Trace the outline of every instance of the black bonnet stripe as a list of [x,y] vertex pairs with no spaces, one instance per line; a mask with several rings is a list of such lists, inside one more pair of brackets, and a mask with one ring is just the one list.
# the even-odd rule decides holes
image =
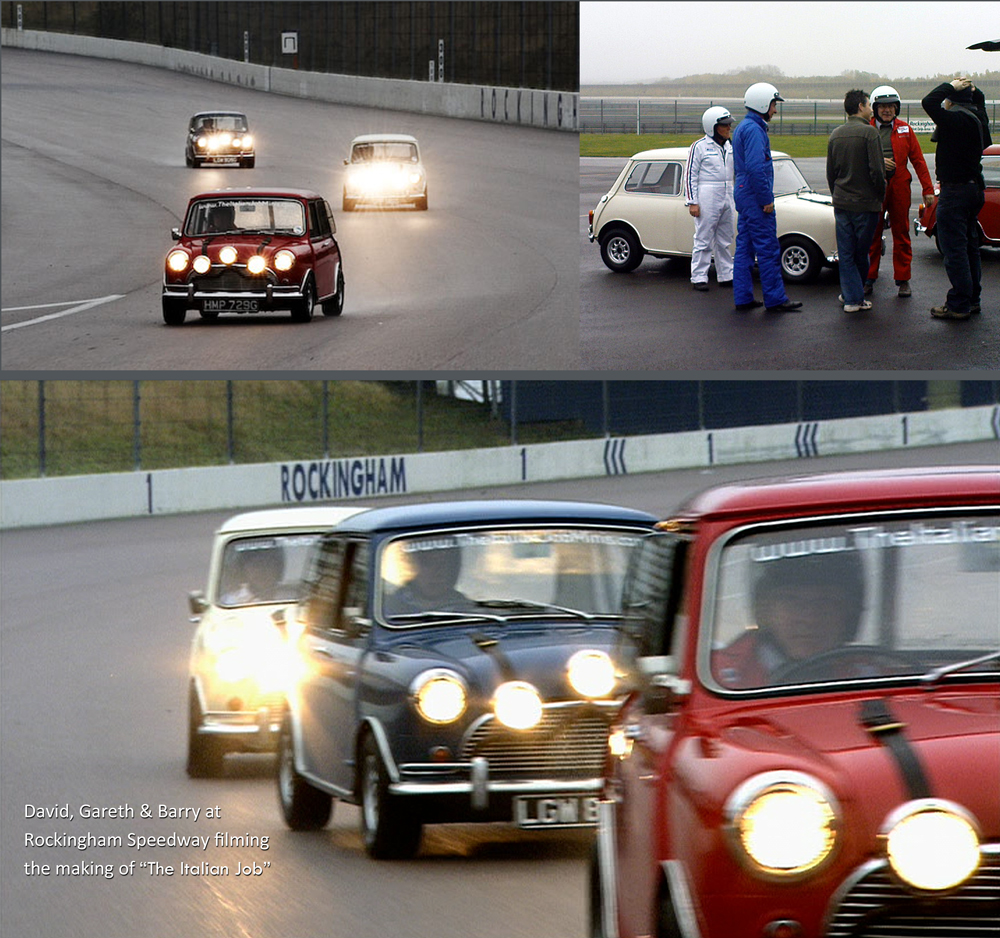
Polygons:
[[931,790],[917,755],[903,732],[905,724],[899,722],[893,718],[884,700],[880,699],[871,699],[862,701],[860,719],[862,724],[872,736],[889,749],[896,761],[911,799],[927,798],[931,796]]

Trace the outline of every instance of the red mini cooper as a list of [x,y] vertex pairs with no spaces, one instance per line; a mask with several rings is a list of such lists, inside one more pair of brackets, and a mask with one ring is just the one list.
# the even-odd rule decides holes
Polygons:
[[188,309],[196,309],[204,319],[214,319],[222,312],[257,313],[278,309],[290,309],[294,321],[309,322],[318,303],[326,316],[340,316],[344,301],[344,277],[334,218],[328,203],[317,193],[306,190],[231,188],[199,194],[190,200],[182,229],[172,229],[172,238],[179,243],[166,255],[162,297],[163,319],[169,325],[182,325]]
[[836,474],[721,486],[694,498],[661,524],[634,557],[625,588],[626,631],[636,648],[634,687],[610,730],[608,758],[591,879],[591,935],[672,938],[942,938],[995,934],[1000,910],[1000,475],[995,466]]

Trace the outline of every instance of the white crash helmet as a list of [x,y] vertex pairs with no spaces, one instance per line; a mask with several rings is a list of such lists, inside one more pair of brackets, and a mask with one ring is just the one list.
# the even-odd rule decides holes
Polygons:
[[744,101],[746,107],[765,115],[767,114],[773,101],[784,101],[774,85],[764,82],[759,82],[750,86],[746,91]]
[[713,134],[715,126],[720,123],[727,124],[732,124],[734,121],[729,110],[721,106],[714,106],[705,111],[702,118],[702,124],[705,134],[710,136]]
[[870,97],[870,102],[874,110],[881,104],[894,104],[896,116],[900,113],[901,102],[898,94],[896,90],[890,86],[884,85],[874,89]]

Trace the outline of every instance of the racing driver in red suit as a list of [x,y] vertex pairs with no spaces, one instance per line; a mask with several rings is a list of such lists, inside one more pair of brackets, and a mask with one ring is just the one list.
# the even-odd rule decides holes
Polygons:
[[871,103],[875,112],[871,122],[879,132],[886,163],[886,176],[887,182],[882,214],[879,219],[870,251],[870,264],[864,294],[870,295],[878,275],[885,213],[888,212],[893,244],[893,274],[901,297],[911,296],[910,284],[912,252],[909,231],[909,219],[911,174],[907,170],[907,159],[911,163],[921,184],[925,204],[931,204],[934,198],[933,183],[918,141],[909,124],[899,118],[900,99],[895,89],[889,86],[879,86],[872,92]]

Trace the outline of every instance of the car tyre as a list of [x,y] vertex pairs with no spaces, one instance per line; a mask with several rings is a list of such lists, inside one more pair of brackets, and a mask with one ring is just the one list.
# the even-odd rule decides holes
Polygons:
[[644,253],[635,234],[627,229],[618,228],[603,237],[600,242],[601,257],[608,268],[617,273],[625,273],[630,272],[639,266],[643,258]]
[[338,271],[337,288],[336,292],[332,298],[322,303],[322,311],[325,316],[333,317],[340,316],[343,310],[345,293],[345,286],[342,268]]
[[291,829],[301,831],[322,829],[329,821],[333,811],[333,797],[313,787],[296,770],[290,711],[285,710],[278,737],[276,772],[279,802],[286,822]]
[[357,200],[349,198],[345,192],[342,199],[342,208],[344,212],[351,212],[355,210]]
[[194,168],[194,162],[192,157],[186,150],[185,155],[185,163],[188,168]]
[[310,276],[307,283],[303,299],[296,302],[291,311],[292,319],[296,322],[307,323],[312,320],[315,307],[315,290],[313,281]]
[[167,325],[174,326],[178,326],[184,323],[186,316],[186,305],[184,301],[180,301],[170,298],[162,297],[162,313],[164,321]]
[[249,157],[241,159],[240,164],[241,168],[254,168],[255,164],[255,157]]
[[198,732],[203,723],[203,716],[196,688],[192,683],[189,693],[189,719],[188,750],[186,770],[190,778],[216,778],[223,774],[225,750],[223,740],[215,736]]
[[661,888],[659,900],[659,907],[656,938],[684,938],[668,888],[664,884]]
[[786,282],[795,283],[811,282],[817,278],[823,265],[823,259],[817,246],[810,240],[801,236],[793,235],[781,240],[780,245],[780,265],[783,278]]
[[588,935],[592,938],[607,938],[603,921],[603,899],[601,887],[598,847],[596,841],[592,844],[589,869]]
[[426,190],[425,190],[424,194],[416,200],[415,207],[419,210],[427,210],[428,206],[428,194]]
[[361,833],[366,851],[374,859],[405,859],[413,857],[419,849],[422,833],[422,823],[411,815],[412,808],[404,809],[399,800],[389,795],[389,776],[374,736],[369,733],[364,740],[360,762],[360,815]]

